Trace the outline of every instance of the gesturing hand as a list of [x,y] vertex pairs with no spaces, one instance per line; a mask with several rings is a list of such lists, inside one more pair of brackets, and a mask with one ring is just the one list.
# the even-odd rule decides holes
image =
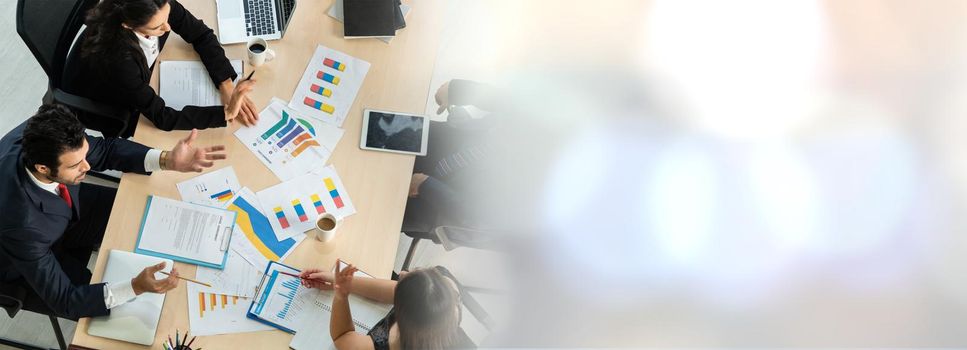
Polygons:
[[243,125],[249,126],[253,125],[257,119],[257,113],[254,104],[246,95],[254,89],[255,79],[250,80],[244,80],[235,86],[229,101],[224,107],[226,121],[231,121],[237,118],[245,106],[245,111],[240,119]]
[[313,268],[304,270],[299,275],[302,279],[301,281],[303,286],[323,290],[333,290],[334,275],[333,273]]
[[350,264],[349,266],[341,270],[339,268],[338,263],[337,266],[335,275],[334,288],[336,293],[346,297],[350,293],[353,279],[353,274],[358,270],[355,266]]
[[449,81],[439,87],[435,95],[435,101],[438,105],[438,109],[436,113],[439,115],[443,113],[449,106],[448,89],[449,85]]
[[203,148],[197,148],[192,145],[197,136],[197,130],[193,129],[188,137],[179,141],[173,149],[169,153],[168,158],[168,169],[183,172],[200,172],[204,169],[210,167],[214,164],[213,160],[219,160],[226,159],[225,153],[217,153],[225,150],[224,145],[219,145]]
[[154,278],[155,273],[162,270],[165,266],[165,262],[161,263],[147,267],[137,276],[131,280],[132,288],[137,296],[145,292],[160,293],[164,293],[178,286],[178,272],[174,267],[167,278],[159,280]]
[[411,198],[418,197],[419,193],[420,186],[427,180],[428,176],[424,174],[420,173],[414,173],[411,178],[411,181],[409,189],[409,197]]

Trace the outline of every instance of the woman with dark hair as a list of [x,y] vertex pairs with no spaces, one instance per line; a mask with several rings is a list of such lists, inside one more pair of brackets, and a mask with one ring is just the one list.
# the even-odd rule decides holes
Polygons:
[[[461,321],[460,292],[454,279],[445,269],[439,268],[420,269],[403,274],[399,281],[354,277],[357,268],[350,265],[334,273],[317,269],[306,269],[300,275],[304,286],[325,290],[334,290],[332,313],[330,324],[330,334],[337,349],[439,349],[474,348],[473,344],[459,326]],[[366,336],[356,332],[350,312],[348,297],[350,293],[395,306],[387,316],[372,328]]]
[[[125,137],[133,135],[139,114],[143,114],[158,128],[164,130],[183,130],[225,126],[237,117],[245,125],[253,124],[257,118],[256,107],[246,94],[253,84],[251,80],[235,86],[233,82],[237,76],[212,30],[194,16],[175,0],[103,0],[89,12],[86,22],[87,28],[80,36],[69,55],[64,74],[63,90],[100,102],[120,106],[130,111],[128,127],[120,136]],[[221,94],[223,106],[187,106],[179,111],[168,107],[149,85],[151,71],[172,30],[193,46]],[[86,115],[79,115],[88,128],[97,129],[109,134],[122,132],[114,122]]]

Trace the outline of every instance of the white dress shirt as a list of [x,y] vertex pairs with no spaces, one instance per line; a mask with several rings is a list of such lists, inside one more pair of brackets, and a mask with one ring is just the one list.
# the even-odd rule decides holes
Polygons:
[[[104,300],[106,308],[110,309],[123,304],[132,300],[136,297],[130,280],[112,284],[106,283],[104,287]],[[160,169],[160,157],[161,151],[156,149],[150,149],[147,154],[144,161],[144,167],[147,172],[152,172]],[[36,185],[42,189],[55,195],[60,196],[58,189],[59,183],[55,182],[48,183],[44,183],[37,179],[29,169],[26,169],[29,179]]]
[[160,52],[159,47],[159,37],[153,36],[146,37],[142,35],[135,32],[135,36],[137,37],[140,46],[146,58],[146,64],[150,67],[152,67]]

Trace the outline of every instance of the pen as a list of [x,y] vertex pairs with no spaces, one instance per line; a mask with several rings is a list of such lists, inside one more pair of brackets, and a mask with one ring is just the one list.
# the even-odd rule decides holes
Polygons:
[[175,346],[176,347],[180,347],[179,344],[180,335],[178,330],[176,329]]
[[186,332],[181,342],[182,347],[183,346],[187,346],[186,343],[188,335],[188,334],[190,330],[186,330]]
[[[201,282],[196,280],[184,277],[179,276],[175,276],[176,278],[195,283],[208,287],[211,287],[211,285],[206,283]],[[172,275],[166,272],[162,271],[160,272],[168,276]]]
[[302,279],[307,279],[309,278],[304,278],[298,275],[282,271],[278,271],[279,273],[290,276],[295,277]]
[[188,342],[186,346],[190,348],[191,345],[194,341],[196,337],[194,335],[191,340]]
[[254,75],[255,71],[254,69],[248,76],[248,77],[245,78],[246,81],[252,79],[250,78]]

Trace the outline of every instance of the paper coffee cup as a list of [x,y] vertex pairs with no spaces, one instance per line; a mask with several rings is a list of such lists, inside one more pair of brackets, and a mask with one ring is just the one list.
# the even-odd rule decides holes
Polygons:
[[317,240],[323,242],[327,242],[334,238],[336,230],[338,229],[339,221],[332,213],[324,213],[316,219],[315,234]]

